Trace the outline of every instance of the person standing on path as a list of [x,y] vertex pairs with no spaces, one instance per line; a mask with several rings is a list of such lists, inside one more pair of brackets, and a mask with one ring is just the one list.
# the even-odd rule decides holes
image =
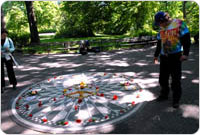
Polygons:
[[158,42],[154,56],[154,63],[158,63],[158,57],[160,54],[160,68],[159,83],[161,87],[160,96],[155,100],[159,102],[167,100],[168,98],[170,88],[169,87],[169,77],[171,76],[172,80],[171,85],[171,89],[173,93],[173,100],[172,105],[175,109],[179,107],[179,102],[181,98],[182,90],[181,86],[182,66],[182,62],[188,59],[189,51],[191,43],[190,38],[190,34],[185,22],[179,19],[172,19],[169,15],[168,13],[164,12],[157,12],[154,17],[155,21],[155,25],[159,26],[160,30],[157,36]]
[[13,41],[9,38],[7,37],[8,31],[6,30],[2,30],[1,33],[1,93],[5,92],[4,91],[5,85],[5,78],[4,69],[4,65],[6,65],[7,71],[8,76],[10,84],[14,85],[13,86],[13,89],[16,89],[17,82],[14,71],[13,66],[13,61],[10,55],[10,53],[14,52],[15,48],[13,44]]

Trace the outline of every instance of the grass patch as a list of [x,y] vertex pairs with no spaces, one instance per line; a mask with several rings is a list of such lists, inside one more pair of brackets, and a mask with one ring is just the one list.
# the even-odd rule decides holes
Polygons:
[[[48,45],[50,46],[45,45],[41,45],[27,46],[22,48],[23,53],[36,54],[56,53],[76,53],[79,51],[77,50],[65,50],[63,44],[62,44],[63,42],[72,41],[89,40],[90,42],[90,46],[92,47],[96,47],[94,46],[100,47],[102,51],[106,51],[113,50],[121,48],[131,48],[126,46],[123,47],[118,45],[122,43],[117,43],[113,41],[114,42],[100,42],[102,39],[102,41],[106,39],[120,39],[130,37],[127,35],[112,35],[100,34],[96,34],[96,36],[94,37],[75,38],[55,38],[55,36],[53,35],[40,35],[40,42],[43,43],[60,42],[61,42],[61,44],[55,45]],[[76,44],[69,47],[78,48],[79,46],[79,44]]]

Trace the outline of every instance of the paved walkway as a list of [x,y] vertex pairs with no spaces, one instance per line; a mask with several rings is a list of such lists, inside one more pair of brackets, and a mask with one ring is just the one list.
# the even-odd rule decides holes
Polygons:
[[[11,103],[19,92],[25,88],[33,84],[44,80],[50,77],[66,74],[84,72],[134,72],[137,78],[143,79],[143,87],[153,93],[156,97],[159,92],[158,78],[159,74],[159,65],[153,64],[153,57],[155,46],[150,48],[138,49],[122,50],[103,52],[96,54],[89,54],[84,56],[77,54],[65,54],[33,55],[17,55],[17,59],[21,65],[21,68],[15,69],[18,82],[18,87],[16,91],[12,90],[11,86],[6,87],[6,92],[1,95],[1,130],[7,134],[42,134],[42,133],[25,128],[17,124],[9,117],[8,113],[10,110]],[[189,60],[183,63],[183,78],[182,82],[183,92],[180,109],[173,109],[171,106],[171,94],[168,101],[160,103],[155,102],[155,100],[146,101],[146,104],[132,116],[117,125],[111,125],[109,129],[105,131],[99,131],[99,133],[110,133],[114,134],[118,133],[123,134],[191,134],[196,132],[199,127],[199,47],[192,45]]]

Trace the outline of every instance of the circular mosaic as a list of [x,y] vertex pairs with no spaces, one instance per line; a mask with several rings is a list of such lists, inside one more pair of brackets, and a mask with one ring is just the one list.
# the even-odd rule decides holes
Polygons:
[[95,130],[110,124],[115,124],[120,121],[126,118],[130,115],[134,113],[142,104],[141,100],[140,100],[143,95],[143,89],[139,85],[134,77],[125,73],[104,73],[101,72],[97,73],[92,73],[72,74],[59,76],[55,76],[39,83],[33,85],[23,90],[15,99],[12,104],[12,113],[17,122],[29,128],[39,131],[54,133],[82,133]]

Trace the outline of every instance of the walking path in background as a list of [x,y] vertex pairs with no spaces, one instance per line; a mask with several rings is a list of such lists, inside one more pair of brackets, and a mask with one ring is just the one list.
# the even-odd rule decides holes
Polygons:
[[[118,51],[101,52],[96,54],[81,55],[79,54],[60,54],[38,55],[28,55],[16,54],[16,58],[21,65],[20,68],[15,68],[16,75],[18,82],[18,89],[13,91],[11,86],[6,87],[5,93],[1,95],[1,130],[7,134],[41,134],[43,133],[31,130],[19,125],[12,120],[9,115],[11,102],[13,101],[17,94],[25,88],[35,83],[42,81],[51,77],[73,73],[96,72],[135,72],[137,79],[143,79],[143,87],[153,93],[156,97],[159,93],[159,86],[158,82],[159,72],[159,65],[153,64],[153,57],[155,46],[142,49],[116,50]],[[170,93],[169,101],[158,103],[153,100],[146,101],[146,104],[133,115],[124,120],[120,123],[116,125],[112,125],[107,131],[99,131],[99,133],[126,134],[191,134],[196,132],[199,127],[199,48],[196,44],[191,47],[190,55],[188,61],[183,62],[183,69],[182,84],[183,92],[180,109],[172,109],[171,104],[172,98]],[[7,84],[8,86],[8,80],[6,77]]]

